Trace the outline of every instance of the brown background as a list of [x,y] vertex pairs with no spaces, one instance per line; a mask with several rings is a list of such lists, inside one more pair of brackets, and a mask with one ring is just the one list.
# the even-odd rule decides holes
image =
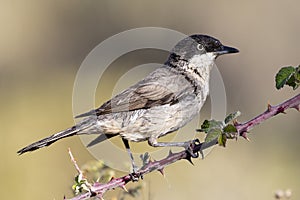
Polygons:
[[[65,193],[69,198],[72,194],[70,189],[76,172],[68,157],[67,148],[71,147],[80,165],[93,159],[77,137],[64,140],[46,149],[20,157],[15,153],[21,147],[73,124],[72,111],[72,93],[74,80],[78,69],[85,56],[100,42],[113,35],[131,28],[150,26],[170,28],[187,34],[198,33],[205,33],[219,38],[223,43],[240,48],[240,54],[219,58],[217,62],[225,83],[228,102],[228,112],[239,110],[243,113],[239,121],[244,121],[265,110],[268,100],[274,105],[300,92],[287,88],[277,92],[274,86],[274,77],[279,68],[283,66],[300,64],[299,54],[300,50],[300,27],[299,1],[295,0],[277,1],[273,0],[259,1],[198,1],[113,1],[105,0],[93,1],[89,0],[31,1],[17,1],[1,0],[0,13],[0,62],[1,148],[0,180],[1,199],[61,199]],[[261,125],[251,132],[251,143],[241,139],[236,142],[230,142],[227,148],[218,147],[204,160],[196,160],[194,167],[185,162],[180,162],[171,166],[166,169],[166,179],[154,172],[146,177],[146,187],[140,199],[229,199],[273,199],[273,192],[278,189],[292,188],[294,199],[300,199],[299,125],[300,115],[293,110],[286,115],[280,115]],[[166,58],[144,52],[128,58],[118,63],[130,66],[136,58],[142,63],[157,59],[162,60]],[[112,84],[108,82],[101,84],[101,90],[97,94],[97,106],[110,97],[110,87],[105,91],[105,84]],[[119,72],[116,67],[115,73]]]

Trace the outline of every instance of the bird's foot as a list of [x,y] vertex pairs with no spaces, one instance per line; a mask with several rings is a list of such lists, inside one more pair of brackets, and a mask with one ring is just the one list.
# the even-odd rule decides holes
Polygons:
[[139,169],[138,168],[133,162],[132,165],[133,169],[132,167],[133,171],[133,172],[129,174],[131,178],[131,179],[133,182],[137,182],[139,179],[140,177],[143,181],[143,175],[139,173],[138,172]]
[[135,172],[133,172],[129,174],[130,177],[133,182],[135,182],[139,181],[139,178],[143,179],[143,175],[140,175],[142,174]]
[[194,152],[194,149],[195,145],[201,144],[200,143],[199,139],[194,139],[196,140],[193,140],[186,142],[186,146],[185,148],[188,154],[193,158],[197,158],[199,157],[199,153],[198,151]]

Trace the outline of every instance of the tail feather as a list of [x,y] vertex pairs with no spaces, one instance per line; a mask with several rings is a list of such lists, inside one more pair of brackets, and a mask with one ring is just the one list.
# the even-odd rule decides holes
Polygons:
[[20,155],[26,152],[37,150],[37,149],[48,146],[60,139],[68,137],[75,135],[79,132],[91,126],[93,124],[85,122],[78,126],[74,126],[70,128],[45,138],[29,145],[19,150],[17,153]]

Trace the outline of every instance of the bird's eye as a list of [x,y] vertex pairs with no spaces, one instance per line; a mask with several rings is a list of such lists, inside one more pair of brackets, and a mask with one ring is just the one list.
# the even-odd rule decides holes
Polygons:
[[199,44],[198,43],[197,48],[199,51],[203,51],[204,50],[204,46],[201,44]]

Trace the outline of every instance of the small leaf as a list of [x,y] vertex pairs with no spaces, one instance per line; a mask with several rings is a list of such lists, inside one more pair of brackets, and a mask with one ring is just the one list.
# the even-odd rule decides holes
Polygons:
[[295,77],[294,76],[290,76],[292,77],[286,82],[286,86],[287,85],[293,88],[294,90],[297,89],[298,85],[296,84]]
[[220,134],[218,138],[218,144],[221,146],[226,147],[226,144],[227,138],[225,134]]
[[230,114],[225,118],[224,123],[227,124],[232,121],[234,120],[241,115],[241,112],[240,111],[236,111],[236,112]]
[[222,133],[221,129],[215,128],[217,129],[211,129],[207,134],[205,138],[205,142],[209,142],[219,137]]
[[228,139],[237,139],[237,130],[235,126],[231,124],[228,124],[227,126],[223,128],[223,133],[226,137]]
[[202,124],[201,127],[202,128],[197,130],[203,132],[207,133],[210,126],[210,124],[209,120],[205,120]]
[[217,128],[222,129],[223,127],[223,122],[214,120],[205,120],[201,126],[201,129],[196,130],[198,131],[207,133],[211,130]]
[[299,87],[300,83],[300,66],[298,66],[295,71],[293,75],[287,82],[286,84],[294,88],[292,89],[295,90]]
[[78,175],[73,179],[75,179],[75,183],[79,183],[80,182],[79,177],[79,175]]
[[78,184],[73,184],[72,187],[72,188],[75,192],[77,185]]
[[233,133],[237,132],[237,130],[235,126],[231,124],[228,124],[227,126],[223,128],[223,132],[228,133]]
[[296,69],[294,67],[290,66],[288,67],[284,67],[280,69],[278,73],[277,73],[275,78],[276,86],[277,89],[281,89],[288,81],[294,74],[296,71]]

